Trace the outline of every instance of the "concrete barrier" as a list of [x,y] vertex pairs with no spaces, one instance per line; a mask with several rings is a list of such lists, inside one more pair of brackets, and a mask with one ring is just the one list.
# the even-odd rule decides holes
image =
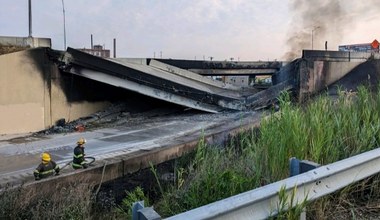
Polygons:
[[29,48],[46,47],[51,47],[51,40],[50,38],[46,38],[26,37],[22,37],[4,36],[0,36],[0,45],[4,45],[8,46],[12,45],[12,46],[31,47]]

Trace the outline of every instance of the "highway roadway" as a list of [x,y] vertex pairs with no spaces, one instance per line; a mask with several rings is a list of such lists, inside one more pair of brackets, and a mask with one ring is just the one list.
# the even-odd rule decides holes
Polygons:
[[[40,162],[40,156],[42,152],[49,152],[54,160],[62,167],[72,160],[73,152],[76,142],[80,137],[84,137],[87,141],[85,150],[86,156],[91,156],[96,158],[96,163],[101,163],[101,161],[139,151],[149,151],[162,146],[175,145],[199,139],[203,135],[209,135],[216,131],[234,129],[240,126],[245,126],[251,123],[257,123],[262,115],[261,112],[236,112],[213,114],[204,113],[185,115],[169,116],[143,120],[138,123],[111,128],[103,128],[91,131],[69,133],[65,134],[39,135],[33,135],[0,141],[0,187],[18,182],[24,183],[29,181],[33,181],[33,171]],[[66,166],[62,172],[65,173],[76,172],[70,166]]]

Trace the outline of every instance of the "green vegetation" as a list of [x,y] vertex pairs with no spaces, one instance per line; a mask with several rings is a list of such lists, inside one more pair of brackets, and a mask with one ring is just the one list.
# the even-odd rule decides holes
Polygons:
[[127,192],[127,196],[123,199],[121,204],[119,208],[120,213],[130,217],[132,216],[132,207],[134,203],[140,201],[144,201],[144,205],[145,207],[149,207],[150,206],[149,199],[144,193],[141,187],[136,187],[133,191],[129,192]]
[[[297,189],[298,188],[293,188],[293,189],[289,196],[285,189],[285,185],[280,189],[278,197],[279,196],[280,203],[277,208],[278,212],[272,219],[279,219],[296,220],[300,219],[300,216],[307,204],[307,198],[305,198],[305,200],[298,203],[295,201],[295,197]],[[290,207],[294,207],[289,210],[287,209]]]
[[[374,94],[364,87],[359,87],[357,93],[340,91],[337,98],[333,99],[325,95],[319,96],[302,107],[291,103],[289,94],[285,93],[279,98],[281,112],[274,113],[262,120],[259,132],[255,130],[240,134],[225,148],[210,147],[201,140],[194,158],[189,167],[180,169],[181,177],[177,179],[177,184],[168,187],[162,200],[155,205],[157,212],[164,216],[169,216],[271,183],[289,177],[289,158],[294,157],[313,161],[320,164],[327,164],[373,149],[379,145],[380,131],[380,92]],[[352,195],[352,189],[366,190],[371,189],[371,196],[380,196],[379,190],[371,184],[379,184],[376,176],[369,181],[370,185],[361,183],[347,188],[336,194],[313,203],[307,210],[323,219],[331,207],[343,204],[349,200],[355,199]],[[349,212],[351,217],[356,212],[353,208],[357,202],[352,202]],[[296,208],[294,212],[299,213],[300,208]],[[281,214],[288,219],[290,215]],[[285,202],[289,198],[283,198]]]

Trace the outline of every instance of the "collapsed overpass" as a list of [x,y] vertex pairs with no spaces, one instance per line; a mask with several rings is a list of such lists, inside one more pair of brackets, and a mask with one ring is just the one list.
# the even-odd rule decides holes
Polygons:
[[190,71],[201,70],[222,75],[228,72],[235,74],[258,74],[258,72],[269,74],[265,71],[278,71],[282,65],[278,62],[244,62],[210,61],[172,60],[139,59],[104,59],[87,54],[71,48],[66,51],[58,51],[47,48],[35,48],[7,54],[0,55],[0,113],[0,134],[14,134],[34,132],[50,128],[63,119],[68,122],[81,118],[102,110],[114,102],[121,101],[134,108],[146,110],[153,107],[153,103],[172,103],[185,108],[191,108],[213,113],[232,110],[246,110],[268,103],[261,101],[270,100],[265,94],[276,94],[275,90],[269,93],[263,92],[251,87],[234,86]]
[[[373,81],[377,82],[379,54],[333,51],[318,51],[304,50],[302,57],[291,62],[284,66],[282,62],[233,62],[191,61],[164,59],[159,60],[153,59],[105,59],[93,56],[69,47],[65,54],[58,59],[60,71],[66,72],[145,95],[151,97],[191,108],[214,113],[229,110],[245,111],[268,106],[275,100],[282,91],[292,90],[294,94],[300,101],[322,90],[328,89],[332,91],[337,89],[335,85],[343,84],[343,89],[353,89],[359,84],[363,83],[366,77],[372,77]],[[230,75],[251,75],[255,76],[262,75],[271,75],[273,84],[268,89],[260,91],[252,87],[242,87],[205,77],[215,75],[221,76]],[[346,74],[350,73],[349,78],[355,78],[349,86]],[[368,73],[359,73],[364,71]]]
[[[373,80],[377,78],[376,73],[379,54],[333,51],[304,51],[303,57],[285,65],[281,62],[260,62],[198,61],[191,60],[153,59],[104,59],[70,48],[66,51],[57,51],[46,48],[36,48],[0,56],[0,112],[0,134],[28,133],[50,128],[62,119],[69,122],[104,109],[115,101],[128,102],[128,106],[134,106],[144,103],[146,109],[150,107],[146,104],[159,100],[185,107],[214,113],[231,110],[251,110],[272,104],[281,91],[290,90],[301,100],[339,82],[349,73],[353,71],[368,72],[360,75],[367,79],[369,74]],[[267,74],[272,76],[272,86],[265,90],[258,90],[254,88],[237,86],[208,78],[214,74],[222,75],[254,75]]]
[[[104,59],[87,54],[71,48],[66,51],[57,51],[46,48],[36,48],[8,54],[0,56],[0,119],[0,134],[12,134],[33,132],[50,128],[63,119],[68,122],[84,117],[104,109],[115,101],[121,101],[134,108],[139,105],[146,110],[152,107],[154,102],[160,105],[164,103],[172,103],[185,108],[193,108],[208,112],[236,111],[257,109],[272,104],[281,91],[290,90],[301,100],[342,81],[348,73],[356,72],[362,72],[360,81],[370,78],[377,79],[376,72],[378,68],[378,54],[331,51],[304,51],[303,57],[285,65],[280,62],[240,62],[218,61],[203,61],[160,59]],[[272,86],[264,90],[260,90],[250,87],[236,86],[206,77],[215,74],[222,75],[254,75],[267,74],[272,76]],[[345,80],[346,84],[351,83],[350,80]]]
[[[70,48],[69,47],[62,57],[58,59],[60,63],[59,67],[63,72],[67,72],[104,83],[136,92],[148,96],[169,102],[204,111],[216,113],[225,110],[244,110],[248,109],[255,104],[256,100],[250,97],[258,92],[258,91],[251,87],[240,87],[212,79],[182,68],[168,64],[174,62],[170,60],[163,60],[163,62],[153,59],[105,59],[98,57]],[[203,75],[223,75],[227,74],[236,75],[264,74],[269,75],[280,69],[279,62],[257,63],[252,63],[246,64],[236,64],[236,66],[243,66],[243,69],[224,70],[222,66],[216,73],[208,74],[206,69]],[[196,67],[198,63],[193,61],[196,69],[189,69],[199,72],[203,72]]]

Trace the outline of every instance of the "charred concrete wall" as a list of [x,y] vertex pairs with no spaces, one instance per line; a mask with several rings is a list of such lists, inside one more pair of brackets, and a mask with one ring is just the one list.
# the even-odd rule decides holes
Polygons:
[[352,70],[363,62],[341,62],[321,61],[317,61],[304,59],[299,67],[299,78],[300,82],[299,93],[301,100],[309,96],[327,88],[334,83],[340,79]]
[[[103,109],[111,103],[105,99],[97,97],[97,93],[92,91],[89,99],[74,94],[81,93],[76,89],[74,81],[70,81],[71,91],[67,90],[67,80],[59,71],[55,64],[49,58],[46,52],[47,48],[37,48],[4,55],[0,55],[0,134],[28,133],[45,129],[55,124],[58,119],[65,118],[67,122],[95,112]],[[82,82],[83,85],[92,84],[87,82]],[[76,96],[77,99],[69,99]]]
[[26,51],[18,52],[0,56],[0,134],[18,133],[34,131],[45,127],[46,122],[50,117],[50,111],[46,111],[50,105],[50,99],[48,95],[48,88],[45,81],[43,79],[43,74],[35,74],[39,72],[37,67],[33,60],[29,59]]
[[380,58],[370,53],[340,52],[342,51],[304,51],[303,58],[299,60],[297,70],[299,77],[299,97],[301,101],[311,95],[336,85],[336,83],[359,66],[367,63],[369,59],[375,60]]

